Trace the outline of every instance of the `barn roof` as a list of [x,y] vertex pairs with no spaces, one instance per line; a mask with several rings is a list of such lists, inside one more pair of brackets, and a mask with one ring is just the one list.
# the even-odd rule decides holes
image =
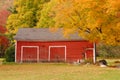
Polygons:
[[19,29],[15,37],[14,36],[15,40],[22,41],[70,41],[74,40],[75,41],[82,40],[82,38],[77,35],[79,34],[74,34],[70,35],[70,38],[67,38],[63,36],[63,34],[62,29],[60,29],[55,32],[52,32],[48,29],[50,28],[23,28]]

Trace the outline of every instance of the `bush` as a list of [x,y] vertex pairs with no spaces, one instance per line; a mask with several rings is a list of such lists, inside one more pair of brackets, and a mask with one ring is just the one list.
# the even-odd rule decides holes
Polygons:
[[5,56],[7,62],[14,62],[15,60],[15,46],[13,46],[15,45],[11,46],[6,49]]
[[100,45],[99,44],[97,48],[98,48],[97,52],[98,51],[100,57],[105,58],[120,58],[120,46],[113,46],[101,44]]

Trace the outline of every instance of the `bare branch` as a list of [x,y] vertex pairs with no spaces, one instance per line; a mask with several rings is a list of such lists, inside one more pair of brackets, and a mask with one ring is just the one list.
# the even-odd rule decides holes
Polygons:
[[[88,28],[87,27],[85,31],[84,29],[85,32],[90,33],[91,33],[91,30]],[[84,30],[83,29],[79,27],[78,29],[80,30]]]
[[99,27],[96,27],[97,31],[101,33],[102,33],[102,28],[101,27],[97,28]]

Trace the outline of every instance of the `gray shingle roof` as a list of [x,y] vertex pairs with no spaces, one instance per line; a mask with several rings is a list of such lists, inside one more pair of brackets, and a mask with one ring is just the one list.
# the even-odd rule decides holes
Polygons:
[[15,40],[22,41],[69,41],[76,40],[74,41],[82,40],[82,38],[77,35],[79,34],[74,34],[70,35],[70,38],[67,38],[63,36],[63,34],[62,29],[60,29],[55,32],[52,32],[48,29],[50,28],[22,28],[20,29],[19,29],[15,37],[14,38]]

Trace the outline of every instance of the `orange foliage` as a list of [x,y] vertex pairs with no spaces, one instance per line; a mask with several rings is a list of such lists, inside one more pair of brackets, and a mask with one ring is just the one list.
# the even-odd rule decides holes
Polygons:
[[64,28],[64,31],[65,35],[70,34],[75,32],[79,32],[79,35],[86,39],[90,40],[91,41],[97,41],[106,43],[112,45],[120,45],[120,0],[58,0],[55,7],[54,6],[53,11],[55,14],[54,21],[55,19],[55,26],[53,27],[60,27]]

